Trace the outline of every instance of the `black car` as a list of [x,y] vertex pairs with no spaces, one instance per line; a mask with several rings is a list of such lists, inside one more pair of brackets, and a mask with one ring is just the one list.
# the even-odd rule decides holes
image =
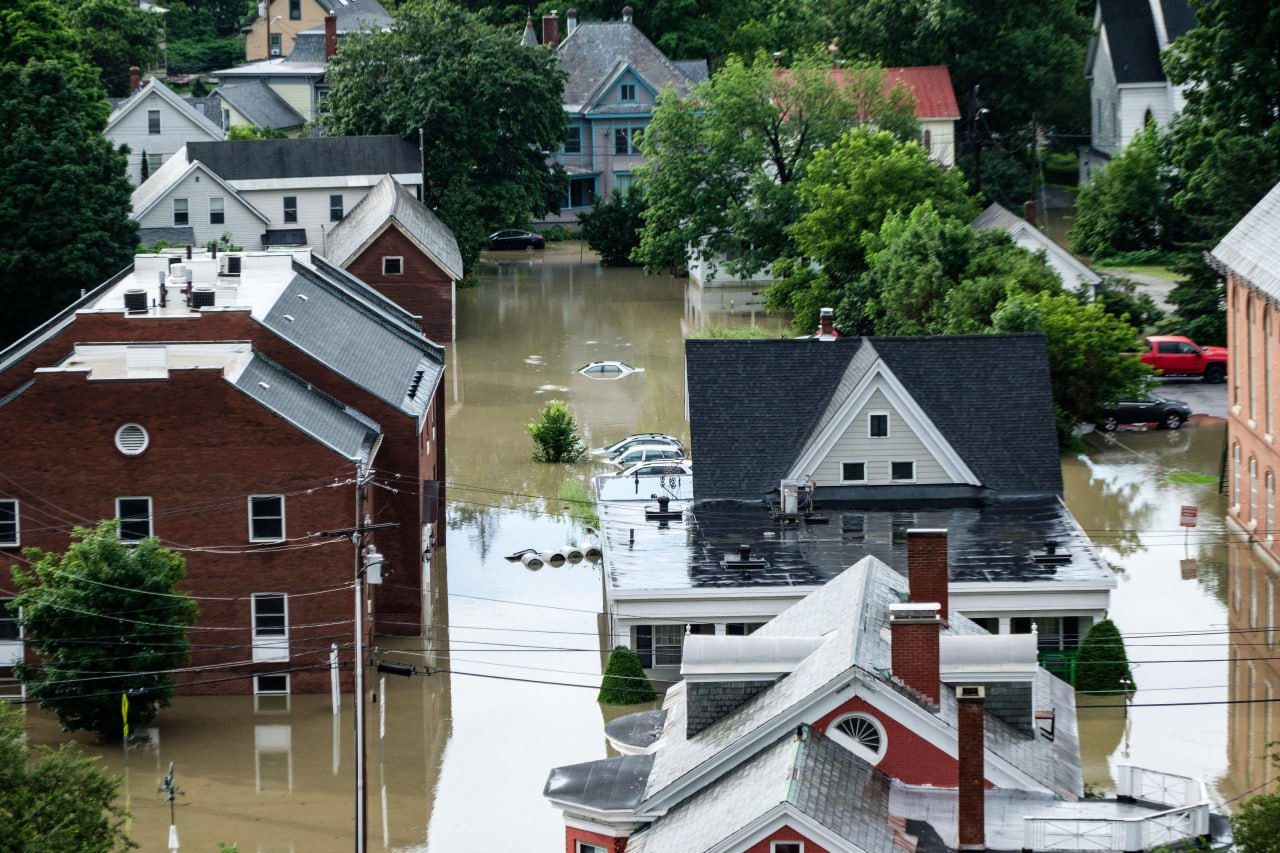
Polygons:
[[506,229],[492,233],[488,239],[488,249],[493,250],[529,250],[545,248],[545,239],[541,234],[517,229]]
[[1097,422],[1100,429],[1113,432],[1119,425],[1132,424],[1155,424],[1162,429],[1179,429],[1191,415],[1191,408],[1184,402],[1153,396],[1143,398],[1122,400],[1111,406],[1102,409]]

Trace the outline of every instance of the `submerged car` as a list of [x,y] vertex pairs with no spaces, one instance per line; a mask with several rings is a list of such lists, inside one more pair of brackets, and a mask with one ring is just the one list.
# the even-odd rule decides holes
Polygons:
[[601,361],[590,363],[579,368],[576,372],[594,379],[618,379],[633,373],[643,372],[643,368],[638,368],[621,361]]
[[593,450],[593,454],[609,457],[615,457],[623,453],[631,447],[642,444],[671,446],[683,452],[684,446],[681,440],[671,435],[655,433],[631,435],[605,447]]
[[516,229],[503,229],[488,236],[488,249],[493,250],[524,250],[545,249],[545,238],[540,234],[533,232]]
[[688,460],[662,460],[640,462],[627,467],[615,476],[621,478],[647,476],[692,476],[692,462]]
[[1179,429],[1191,415],[1191,407],[1184,402],[1151,395],[1146,397],[1122,400],[1101,410],[1097,423],[1098,427],[1105,431],[1113,431],[1122,425],[1143,424],[1156,424],[1158,428],[1173,430]]
[[639,444],[631,447],[615,457],[609,460],[611,464],[624,469],[641,462],[668,460],[684,460],[684,449],[668,445],[657,445]]

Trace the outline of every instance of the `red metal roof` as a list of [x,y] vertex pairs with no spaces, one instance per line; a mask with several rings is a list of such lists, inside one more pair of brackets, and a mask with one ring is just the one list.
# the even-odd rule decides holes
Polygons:
[[[915,115],[917,119],[948,119],[957,120],[961,117],[948,69],[945,65],[910,67],[884,68],[886,94],[901,81],[913,92],[916,103]],[[835,68],[832,72],[833,79],[840,85],[844,84],[844,71]]]

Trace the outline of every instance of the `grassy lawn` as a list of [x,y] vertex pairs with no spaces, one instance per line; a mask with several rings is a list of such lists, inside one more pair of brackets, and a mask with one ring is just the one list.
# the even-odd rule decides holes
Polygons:
[[1112,267],[1099,268],[1106,271],[1155,276],[1172,281],[1181,281],[1183,277],[1168,267],[1157,265],[1136,265],[1132,266]]

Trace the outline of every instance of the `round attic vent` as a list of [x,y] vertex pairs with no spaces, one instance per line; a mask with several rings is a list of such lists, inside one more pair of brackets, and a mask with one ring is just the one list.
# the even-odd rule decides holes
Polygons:
[[145,451],[149,444],[149,435],[143,427],[137,424],[130,423],[120,427],[115,434],[115,443],[118,450],[126,455],[133,456],[139,455]]

